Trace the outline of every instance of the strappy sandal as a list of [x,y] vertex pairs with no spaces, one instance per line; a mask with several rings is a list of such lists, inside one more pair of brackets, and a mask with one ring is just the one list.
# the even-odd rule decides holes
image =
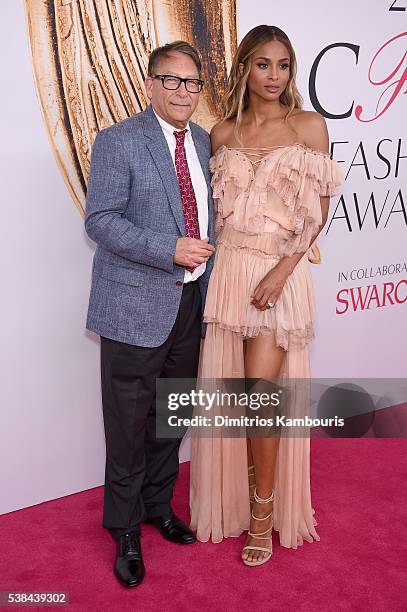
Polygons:
[[[242,558],[243,563],[248,566],[254,567],[255,566],[259,566],[267,562],[272,557],[272,540],[273,518],[273,510],[266,517],[256,517],[252,509],[251,515],[253,519],[260,521],[264,521],[271,518],[271,523],[267,530],[259,533],[254,533],[249,530],[247,535],[260,540],[265,540],[269,541],[269,547],[265,547],[252,545],[246,545],[241,552],[252,550],[262,551],[268,553],[264,558],[256,561],[250,561]],[[270,497],[265,499],[261,498],[257,494],[256,488],[254,488],[254,501],[260,504],[270,503],[274,501],[274,489],[272,492]]]
[[255,501],[253,492],[256,486],[255,477],[255,467],[256,466],[252,465],[248,467],[248,474],[249,492],[249,496],[250,504],[251,504]]

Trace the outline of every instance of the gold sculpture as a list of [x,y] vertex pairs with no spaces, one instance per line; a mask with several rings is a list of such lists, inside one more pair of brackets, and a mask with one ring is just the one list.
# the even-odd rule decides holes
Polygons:
[[204,60],[203,77],[206,83],[194,120],[209,129],[216,120],[220,97],[226,83],[227,71],[236,48],[236,0],[211,0],[199,3],[193,0],[62,0],[25,0],[27,20],[37,90],[42,112],[56,159],[75,202],[83,216],[87,178],[89,173],[91,147],[97,132],[110,125],[143,110],[147,104],[143,83],[147,73],[148,56],[154,47],[174,39],[186,40],[199,49]]
[[[183,38],[199,50],[203,59],[203,75],[205,86],[194,119],[208,130],[215,123],[232,58],[236,50],[237,38],[236,0],[208,0],[201,2],[189,0],[25,0],[26,15],[38,97],[54,154],[67,186],[80,212],[83,216],[92,144],[98,131],[143,110],[148,104],[143,85],[147,72],[148,56],[153,48],[169,41]],[[318,264],[321,260],[318,248],[314,242],[308,254],[310,261]]]

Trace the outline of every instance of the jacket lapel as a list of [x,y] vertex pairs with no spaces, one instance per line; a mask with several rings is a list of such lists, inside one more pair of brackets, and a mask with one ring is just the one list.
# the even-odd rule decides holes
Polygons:
[[[173,161],[164,135],[160,125],[157,120],[150,105],[144,112],[144,134],[146,138],[146,145],[153,159],[159,173],[171,207],[176,222],[182,236],[185,235],[185,229],[184,218],[177,176],[175,170]],[[214,244],[214,232],[213,203],[211,195],[211,178],[206,149],[208,144],[201,140],[200,136],[194,125],[190,123],[191,131],[200,164],[205,177],[208,189],[208,235],[211,243]]]
[[192,137],[193,138],[199,161],[206,180],[208,191],[208,235],[210,243],[214,244],[215,240],[214,223],[214,214],[211,183],[211,175],[209,167],[207,152],[207,143],[203,142],[198,132],[193,124],[190,124]]
[[144,112],[144,134],[146,138],[146,145],[150,152],[162,180],[163,185],[168,197],[169,202],[178,227],[183,236],[185,233],[185,227],[179,188],[178,181],[173,162],[165,137],[150,105]]
[[206,151],[207,145],[201,141],[201,139],[194,125],[190,123],[192,137],[194,142],[195,147],[202,170],[204,174],[209,192],[211,179],[209,168],[209,165]]

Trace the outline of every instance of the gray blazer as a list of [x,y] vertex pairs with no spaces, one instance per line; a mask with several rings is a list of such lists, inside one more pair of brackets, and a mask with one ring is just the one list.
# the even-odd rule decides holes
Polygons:
[[[87,193],[85,227],[88,234],[97,244],[93,265],[91,290],[86,328],[100,335],[129,344],[147,347],[159,347],[167,338],[176,319],[183,287],[184,268],[174,263],[173,258],[177,239],[185,234],[183,211],[176,172],[166,140],[152,109],[149,107],[144,111],[101,131],[96,137],[92,151],[92,160]],[[194,123],[190,123],[192,136],[208,187],[209,242],[214,245],[214,222],[209,170],[210,140],[207,132]],[[206,271],[199,279],[203,310],[209,277],[213,263],[213,256],[207,261]],[[202,336],[206,327],[202,322]]]

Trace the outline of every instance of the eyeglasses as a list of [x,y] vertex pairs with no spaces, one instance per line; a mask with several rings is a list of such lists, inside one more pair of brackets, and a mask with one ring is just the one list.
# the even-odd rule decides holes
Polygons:
[[186,89],[189,93],[198,93],[201,91],[205,81],[198,79],[186,78],[182,78],[171,75],[156,75],[152,77],[152,78],[161,80],[163,87],[168,90],[177,90],[183,82]]

